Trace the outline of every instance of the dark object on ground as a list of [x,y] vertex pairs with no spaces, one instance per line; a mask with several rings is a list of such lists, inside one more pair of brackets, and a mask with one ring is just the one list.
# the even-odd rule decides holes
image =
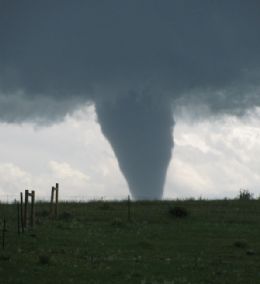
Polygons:
[[246,254],[249,255],[256,255],[256,251],[255,251],[251,249],[250,249],[246,251]]
[[42,254],[44,255],[39,255],[39,263],[43,265],[47,265],[50,264],[51,260],[51,257],[48,255]]
[[253,192],[252,194],[249,190],[245,189],[240,189],[239,196],[238,195],[239,200],[252,200],[253,198]]
[[178,206],[174,207],[173,207],[169,209],[169,211],[170,215],[171,215],[177,218],[183,218],[188,216],[188,212],[186,208],[182,207],[176,207]]
[[1,254],[0,256],[0,260],[3,261],[9,261],[11,259],[10,255],[5,254]]
[[234,242],[234,246],[238,248],[243,248],[247,247],[247,242],[244,240],[238,240]]

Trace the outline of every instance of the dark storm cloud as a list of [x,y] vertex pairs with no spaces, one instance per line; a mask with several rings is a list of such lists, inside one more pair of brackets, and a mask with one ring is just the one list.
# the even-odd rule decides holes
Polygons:
[[[260,19],[260,2],[256,0],[200,0],[192,1],[174,0],[84,1],[55,0],[34,1],[0,0],[0,121],[19,122],[26,120],[39,121],[45,120],[51,121],[61,118],[67,113],[72,111],[82,103],[93,102],[96,106],[98,118],[104,133],[110,141],[119,161],[120,166],[127,179],[132,192],[146,186],[143,192],[148,192],[150,186],[156,198],[161,194],[166,170],[171,154],[172,141],[169,137],[173,125],[171,108],[183,104],[204,104],[214,113],[230,112],[239,114],[244,110],[260,104],[259,87],[260,53],[260,39],[259,35]],[[150,166],[151,173],[158,174],[154,181],[157,191],[140,176],[149,163],[149,157],[155,148],[153,166],[158,161],[158,168]],[[129,131],[129,135],[137,139],[139,146],[135,147],[132,140],[121,141],[126,137],[125,128]],[[132,161],[141,155],[146,162]],[[153,135],[152,147],[146,146]],[[139,133],[141,128],[147,135]],[[142,116],[142,109],[146,115]]]
[[[82,97],[86,100],[93,100],[111,95],[124,95],[131,91],[142,92],[146,88],[152,89],[156,96],[168,95],[175,99],[183,96],[195,88],[203,92],[207,91],[208,97],[196,94],[196,98],[202,99],[211,105],[211,100],[223,100],[223,106],[234,100],[237,91],[232,92],[232,98],[227,95],[222,99],[213,98],[212,91],[229,87],[236,88],[254,85],[259,79],[260,55],[259,18],[260,6],[259,1],[250,0],[246,1],[233,0],[225,1],[166,1],[67,1],[14,1],[0,0],[0,38],[1,42],[0,53],[0,87],[3,94],[13,94],[19,91],[30,98],[37,96],[61,97],[66,99],[72,96],[76,99]],[[247,96],[246,92],[238,96],[243,108],[252,103],[240,96]]]

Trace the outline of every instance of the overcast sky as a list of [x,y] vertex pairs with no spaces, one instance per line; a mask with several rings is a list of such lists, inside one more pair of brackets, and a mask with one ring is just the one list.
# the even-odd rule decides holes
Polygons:
[[260,96],[260,55],[259,18],[260,4],[259,0],[189,0],[114,0],[108,1],[86,0],[46,0],[42,1],[26,0],[0,0],[0,188],[2,196],[13,196],[26,187],[37,189],[38,196],[47,197],[54,182],[60,182],[64,198],[71,196],[119,198],[129,193],[137,199],[145,198],[154,199],[178,197],[234,197],[242,187],[258,194],[259,175],[258,154],[259,150],[258,135]]

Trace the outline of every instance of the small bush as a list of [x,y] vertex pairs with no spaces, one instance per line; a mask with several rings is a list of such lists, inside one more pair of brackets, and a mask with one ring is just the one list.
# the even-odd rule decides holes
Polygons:
[[239,240],[235,241],[233,245],[238,248],[243,248],[247,247],[247,242],[244,240]]
[[246,189],[240,189],[239,196],[238,195],[239,200],[252,200],[253,198],[253,193],[250,193],[250,191]]
[[247,250],[246,253],[248,255],[252,255],[250,256],[255,255],[256,255],[256,251],[251,249]]
[[3,261],[10,261],[11,258],[10,255],[3,253],[1,254],[0,255],[0,260]]
[[188,212],[186,208],[182,207],[176,207],[178,206],[174,207],[173,207],[169,209],[169,214],[174,217],[179,218],[183,218],[188,216]]
[[44,265],[49,265],[51,261],[51,257],[49,255],[43,254],[41,255],[39,255],[39,264]]

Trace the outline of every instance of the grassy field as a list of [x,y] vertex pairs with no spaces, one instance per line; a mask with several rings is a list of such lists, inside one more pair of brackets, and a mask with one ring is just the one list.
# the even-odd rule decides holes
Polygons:
[[[16,206],[12,204],[0,204],[0,217],[6,216],[7,223],[6,244],[4,251],[0,246],[0,283],[132,283],[149,284],[156,283],[172,284],[185,283],[260,283],[260,200],[244,200],[198,201],[189,200],[185,201],[137,202],[131,203],[131,220],[128,221],[127,202],[60,203],[59,211],[60,215],[58,220],[49,220],[48,216],[48,203],[36,203],[36,224],[34,230],[29,230],[18,237],[16,219]],[[187,217],[177,218],[172,209],[179,206],[186,209],[188,213]]]

